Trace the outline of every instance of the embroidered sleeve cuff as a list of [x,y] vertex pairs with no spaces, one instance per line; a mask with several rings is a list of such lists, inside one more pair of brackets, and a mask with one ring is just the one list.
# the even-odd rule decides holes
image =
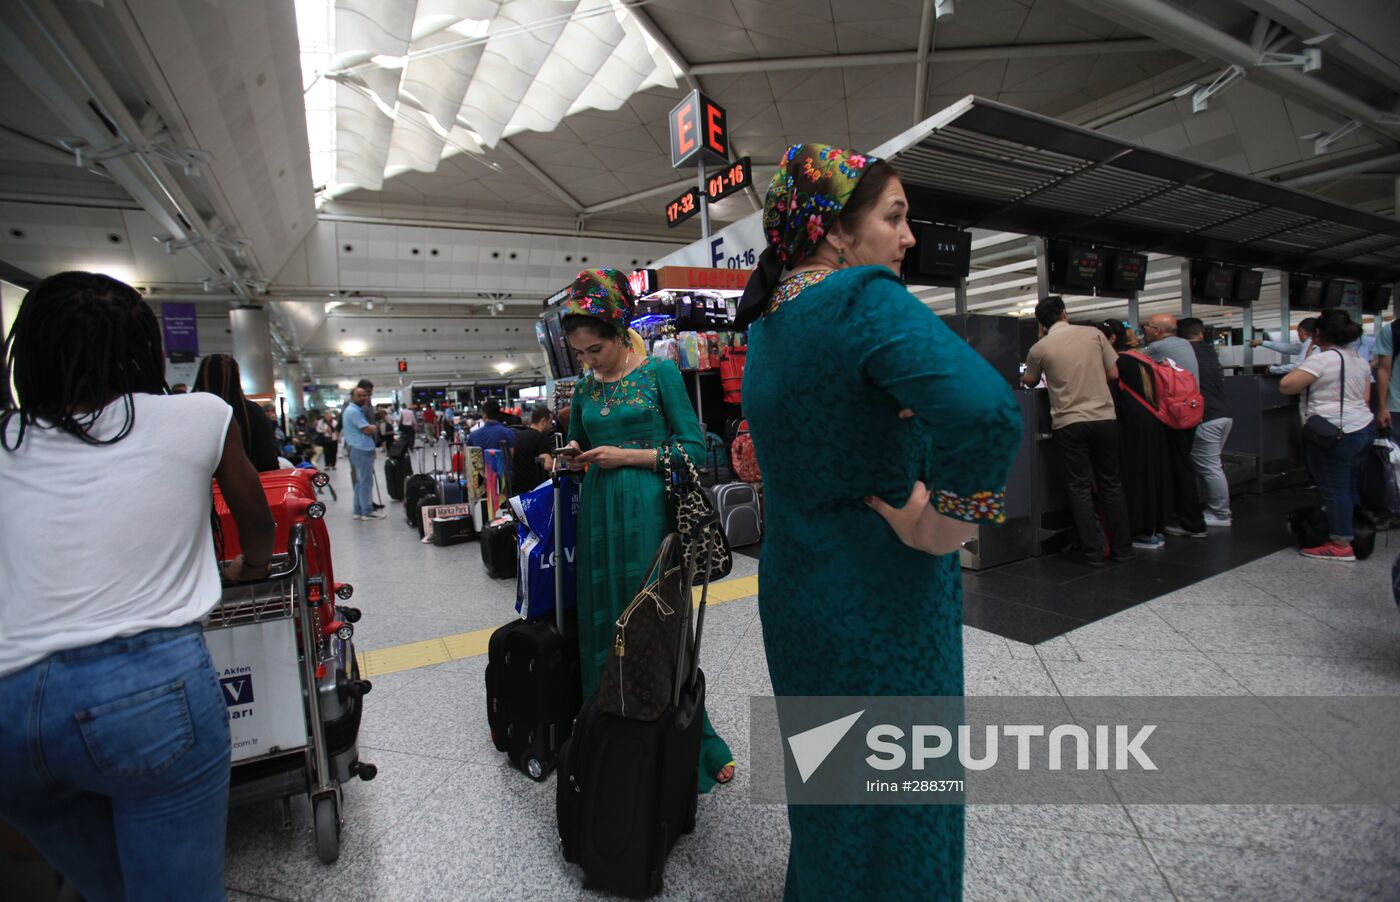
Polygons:
[[936,511],[943,515],[970,522],[983,521],[1000,524],[1005,522],[1005,489],[994,492],[984,491],[965,496],[946,490],[939,490],[935,493],[934,502]]

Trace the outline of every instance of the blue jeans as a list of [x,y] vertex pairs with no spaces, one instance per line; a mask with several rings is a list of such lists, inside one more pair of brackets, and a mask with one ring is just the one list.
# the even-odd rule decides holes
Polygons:
[[198,624],[183,627],[155,630],[56,653],[0,680],[0,817],[22,831],[87,900],[155,899],[224,900],[223,868],[230,768],[230,736],[224,699]]
[[374,450],[362,450],[350,448],[349,452],[351,465],[354,471],[354,483],[353,514],[359,516],[365,516],[373,513],[373,484],[374,476],[373,469],[375,458]]
[[1376,424],[1372,422],[1362,429],[1344,435],[1341,441],[1331,448],[1324,449],[1304,439],[1306,463],[1317,485],[1326,509],[1330,538],[1337,542],[1349,543],[1353,535],[1353,512],[1360,503],[1358,483],[1365,452],[1375,438]]

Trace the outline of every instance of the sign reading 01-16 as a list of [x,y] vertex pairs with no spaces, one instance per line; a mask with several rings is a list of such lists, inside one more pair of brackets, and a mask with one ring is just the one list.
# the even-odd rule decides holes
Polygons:
[[708,176],[706,182],[706,194],[711,203],[725,198],[746,188],[751,184],[751,158],[745,157],[720,172]]
[[[707,176],[704,196],[712,203],[730,196],[751,186],[751,158],[745,157],[720,171]],[[699,212],[701,193],[698,188],[690,188],[666,205],[665,214],[668,226],[677,226]]]

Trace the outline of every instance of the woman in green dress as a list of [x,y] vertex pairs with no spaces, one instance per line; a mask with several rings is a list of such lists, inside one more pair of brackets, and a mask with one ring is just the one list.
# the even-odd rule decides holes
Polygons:
[[[915,243],[907,223],[908,201],[889,164],[822,144],[791,146],[768,190],[763,220],[768,246],[740,304],[740,325],[751,323],[743,403],[764,477],[767,534],[760,565],[760,614],[773,691],[780,696],[962,696],[963,688],[961,578],[956,548],[972,534],[971,521],[1002,519],[1002,490],[1020,435],[1017,408],[1007,382],[908,291],[898,277],[902,257]],[[792,837],[786,882],[786,898],[958,899],[962,893],[964,811],[957,805],[793,806],[788,811]],[[833,428],[833,412],[857,416],[858,429]]]
[[[569,446],[582,452],[571,458],[576,466],[589,465],[581,488],[576,559],[580,655],[583,697],[590,697],[598,686],[613,640],[616,621],[640,588],[669,525],[663,470],[662,448],[682,449],[692,462],[704,459],[704,437],[678,369],[671,361],[638,354],[628,339],[628,322],[633,300],[627,277],[615,269],[582,271],[571,287],[562,322],[568,340],[589,372],[574,387],[569,427]],[[733,778],[735,766],[730,750],[704,716],[698,788],[704,792]]]

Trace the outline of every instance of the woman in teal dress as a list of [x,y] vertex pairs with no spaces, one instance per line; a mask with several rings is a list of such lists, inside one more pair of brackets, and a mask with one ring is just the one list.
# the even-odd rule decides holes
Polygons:
[[[575,385],[569,427],[569,445],[582,451],[572,460],[589,466],[581,488],[576,559],[580,655],[583,697],[590,697],[598,686],[613,642],[616,620],[641,587],[669,524],[661,454],[668,445],[676,455],[683,451],[693,461],[703,460],[704,436],[678,370],[671,361],[636,353],[628,339],[628,320],[634,302],[626,276],[613,269],[583,271],[571,287],[562,322],[568,340],[590,372]],[[730,750],[714,730],[706,714],[702,729],[699,786],[702,793],[733,778],[735,766]]]
[[[904,288],[898,274],[903,254],[914,244],[903,187],[889,164],[821,144],[790,147],[766,195],[764,225],[769,244],[741,302],[740,325],[752,323],[742,396],[764,479],[767,533],[759,573],[760,614],[772,685],[777,696],[962,696],[963,689],[961,577],[956,548],[973,532],[968,522],[1002,520],[1002,490],[1020,436],[1017,408],[1007,382]],[[788,811],[792,837],[785,898],[959,899],[962,891],[964,811],[959,805],[793,806]],[[833,429],[842,419],[855,428]]]

